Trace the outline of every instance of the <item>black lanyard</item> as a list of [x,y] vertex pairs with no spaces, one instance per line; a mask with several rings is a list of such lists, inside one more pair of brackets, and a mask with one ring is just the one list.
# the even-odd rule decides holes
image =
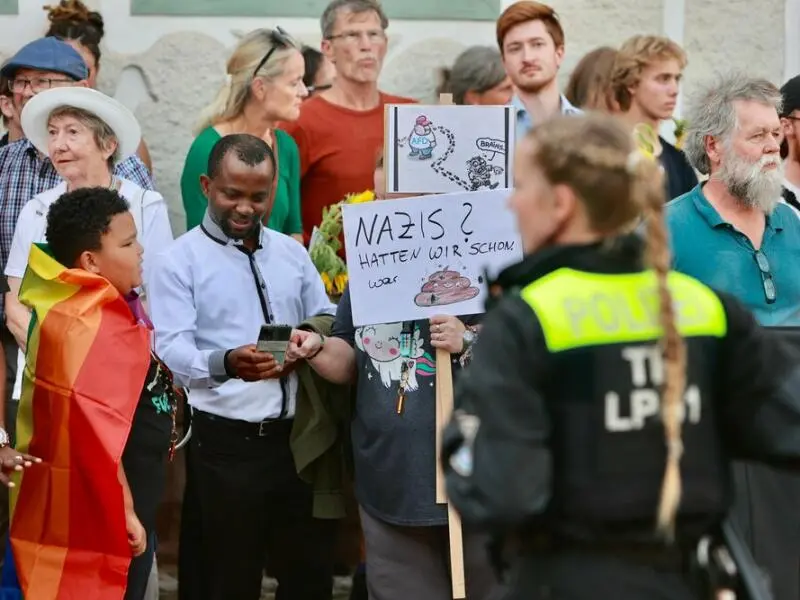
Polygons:
[[[270,324],[274,322],[274,318],[271,312],[265,280],[261,275],[255,260],[255,251],[252,251],[242,245],[237,245],[236,248],[247,256],[251,272],[258,296],[265,323]],[[279,415],[276,419],[264,419],[267,420],[277,420],[284,419],[288,412],[287,401],[288,397],[287,388],[287,379],[284,377],[280,377],[280,384],[282,396],[281,411]]]
[[[250,268],[257,292],[265,323],[270,324],[275,321],[271,313],[269,299],[267,293],[266,283],[264,279],[261,275],[255,260],[255,251],[252,251],[242,245],[235,245],[236,248],[245,254],[248,258]],[[280,384],[282,396],[281,411],[278,417],[274,419],[265,419],[265,421],[270,420],[280,420],[285,418],[288,412],[287,403],[288,405],[287,379],[283,376],[280,380]],[[227,244],[213,236],[201,222],[200,229],[208,238],[217,243],[223,246]]]

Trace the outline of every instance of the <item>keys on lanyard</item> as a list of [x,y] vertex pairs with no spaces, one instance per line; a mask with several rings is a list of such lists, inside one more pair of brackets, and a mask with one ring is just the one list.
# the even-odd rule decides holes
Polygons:
[[397,398],[396,412],[399,416],[403,413],[407,386],[410,375],[409,371],[413,363],[410,359],[412,351],[414,326],[414,321],[403,321],[401,331],[399,338],[399,348],[401,359],[401,372]]

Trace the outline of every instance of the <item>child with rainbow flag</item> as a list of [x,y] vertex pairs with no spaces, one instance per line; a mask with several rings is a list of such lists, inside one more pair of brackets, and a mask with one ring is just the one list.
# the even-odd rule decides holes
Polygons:
[[156,512],[164,491],[167,463],[177,438],[175,420],[179,392],[173,387],[171,373],[151,350],[152,325],[135,291],[142,283],[142,249],[127,201],[111,188],[83,188],[64,194],[51,206],[47,219],[47,245],[33,245],[19,299],[33,310],[17,427],[17,451],[41,457],[41,463],[14,475],[19,484],[11,490],[10,552],[4,570],[4,597],[10,597],[8,585],[16,578],[22,595],[28,599],[82,597],[134,600],[143,598],[154,556]]

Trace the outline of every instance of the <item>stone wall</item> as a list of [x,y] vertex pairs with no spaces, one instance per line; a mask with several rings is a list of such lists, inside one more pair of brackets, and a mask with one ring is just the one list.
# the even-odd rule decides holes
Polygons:
[[[185,154],[192,139],[192,125],[201,108],[212,99],[222,81],[226,56],[237,35],[257,27],[280,25],[306,44],[318,45],[320,40],[318,20],[290,18],[272,19],[248,18],[130,16],[130,0],[89,0],[105,15],[107,30],[99,87],[132,108],[140,119],[153,159],[158,187],[170,203],[174,231],[179,234],[185,227],[178,184]],[[564,80],[582,54],[600,45],[616,45],[635,33],[666,33],[684,44],[690,55],[685,87],[688,92],[701,80],[720,70],[738,67],[766,76],[778,83],[784,79],[786,61],[785,15],[799,0],[552,0],[552,4],[560,13],[566,30],[567,52],[562,73]],[[450,64],[460,51],[471,44],[494,44],[494,22],[485,21],[407,21],[393,21],[389,29],[390,45],[381,82],[384,90],[427,100],[433,98],[439,68]],[[45,30],[45,18],[41,8],[49,0],[22,0],[18,16],[0,16],[0,59]]]

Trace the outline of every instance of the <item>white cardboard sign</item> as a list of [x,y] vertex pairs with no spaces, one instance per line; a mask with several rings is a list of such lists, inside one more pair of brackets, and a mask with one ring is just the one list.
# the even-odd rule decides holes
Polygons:
[[513,155],[516,117],[512,106],[479,106],[403,104],[385,106],[386,133],[385,152],[386,191],[392,193],[443,193],[513,188]]
[[343,206],[343,221],[353,321],[358,326],[429,318],[437,314],[462,315],[482,313],[487,293],[485,274],[495,276],[500,270],[522,258],[521,244],[514,215],[506,207],[509,190],[433,195]]

